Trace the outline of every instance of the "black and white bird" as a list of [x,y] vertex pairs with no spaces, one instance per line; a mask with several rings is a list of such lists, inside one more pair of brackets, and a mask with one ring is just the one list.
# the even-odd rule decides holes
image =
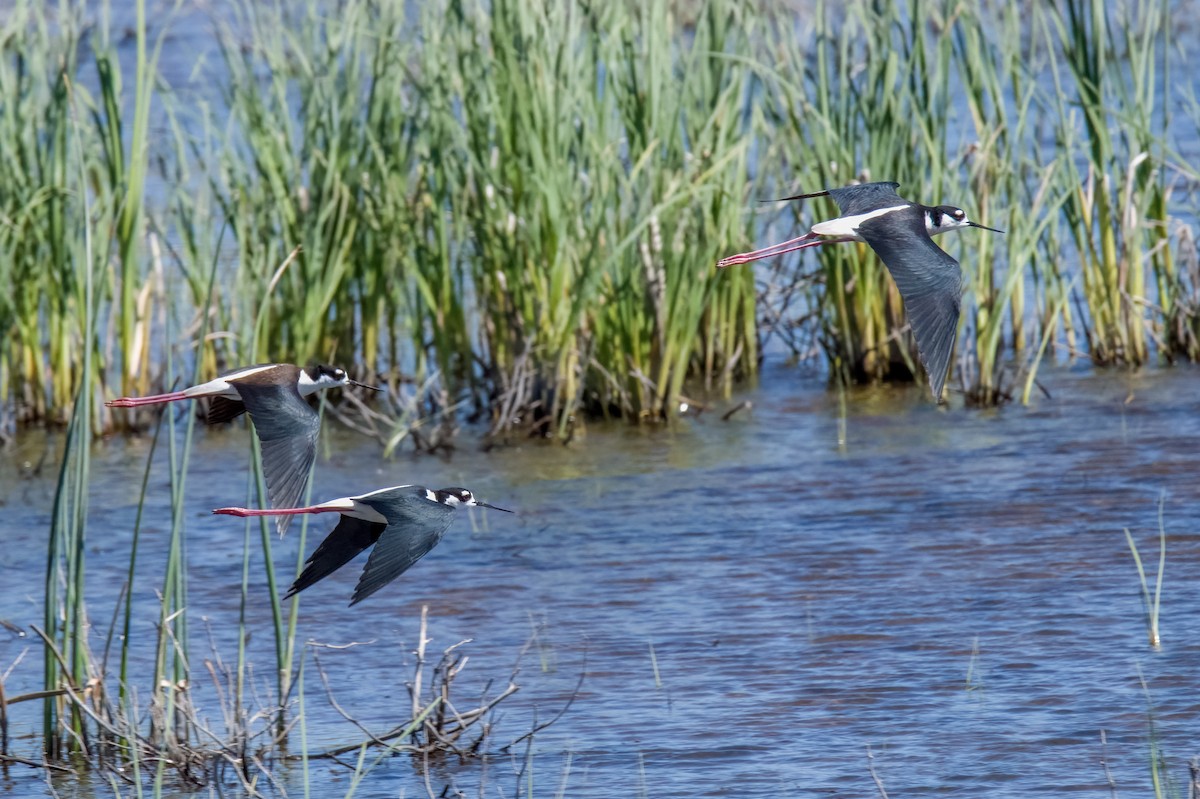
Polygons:
[[[211,398],[206,420],[210,424],[229,421],[248,411],[261,445],[264,472],[270,503],[277,508],[295,508],[303,493],[314,461],[320,425],[319,415],[304,398],[324,388],[352,385],[377,391],[381,390],[352,380],[342,368],[325,365],[304,368],[289,364],[261,364],[231,370],[210,381],[178,391],[158,395],[114,399],[104,403],[109,407],[127,408],[201,398]],[[285,516],[277,524],[279,534],[283,534],[291,519]]]
[[401,485],[377,490],[366,494],[336,499],[313,506],[289,509],[265,509],[225,508],[215,509],[212,513],[243,517],[285,514],[289,515],[334,512],[342,514],[340,521],[306,561],[305,567],[283,598],[289,598],[334,572],[370,546],[374,546],[352,596],[351,606],[365,599],[406,571],[440,541],[453,520],[456,508],[477,507],[512,512],[477,500],[470,490],[454,487],[434,490],[414,485]]
[[829,195],[837,205],[842,216],[813,225],[808,233],[777,245],[727,257],[718,262],[717,267],[741,264],[824,244],[855,241],[867,243],[885,264],[896,284],[906,308],[919,353],[935,399],[941,401],[961,309],[962,273],[958,262],[932,242],[932,236],[952,230],[973,227],[1000,233],[1004,232],[970,221],[963,209],[951,205],[924,206],[898,196],[896,182],[874,182],[783,198],[788,201]]

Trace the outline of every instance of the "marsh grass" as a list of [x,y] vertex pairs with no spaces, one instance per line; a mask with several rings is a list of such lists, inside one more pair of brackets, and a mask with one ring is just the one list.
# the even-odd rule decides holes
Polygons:
[[[775,22],[779,32],[772,37],[777,68],[769,74],[767,123],[784,134],[772,157],[782,161],[787,178],[774,188],[778,195],[845,185],[860,179],[896,180],[911,193],[915,186],[943,186],[943,172],[955,159],[947,157],[945,120],[949,111],[949,60],[952,39],[927,35],[924,22],[936,13],[932,3],[839,6],[821,1],[816,7],[809,47],[795,47],[786,32],[796,24],[787,18]],[[827,248],[820,256],[824,277],[812,302],[821,308],[822,340],[834,377],[853,382],[916,374],[916,350],[905,330],[901,301],[883,266],[864,244]],[[810,202],[812,221],[837,217],[837,207],[825,199]]]
[[[73,25],[52,32],[50,21],[30,4],[18,4],[0,25],[0,90],[5,98],[0,120],[0,183],[5,187],[0,215],[0,280],[7,289],[0,293],[0,327],[5,333],[0,353],[0,401],[13,409],[14,421],[66,418],[77,395],[76,387],[82,376],[77,368],[57,369],[80,360],[79,326],[87,310],[75,303],[85,277],[91,274],[90,265],[76,263],[73,247],[80,234],[79,206],[71,197],[80,187],[80,167],[72,153],[76,148],[68,139],[71,95],[79,33]],[[86,102],[76,88],[76,103]]]
[[[765,85],[764,139],[776,138],[771,159],[783,165],[766,196],[816,190],[860,180],[897,179],[906,195],[927,203],[950,202],[965,207],[972,219],[1007,231],[1003,236],[972,231],[938,241],[963,264],[966,287],[957,372],[967,403],[988,405],[1029,396],[1039,361],[1047,354],[1083,352],[1080,330],[1095,363],[1146,363],[1152,334],[1163,357],[1190,357],[1192,304],[1186,299],[1177,251],[1188,237],[1170,222],[1169,176],[1184,167],[1171,161],[1167,138],[1172,106],[1182,100],[1171,86],[1171,9],[1164,3],[1111,4],[1079,1],[1055,7],[977,6],[938,0],[912,0],[899,4],[817,4],[811,28],[796,32],[795,20],[783,19],[772,68],[761,67]],[[814,283],[809,305],[819,308],[822,342],[834,376],[855,380],[911,379],[917,362],[894,286],[873,254],[860,244],[818,250],[823,279]],[[797,212],[814,221],[835,215],[831,202],[811,201]],[[1063,262],[1074,254],[1081,260],[1078,272]]]
[[[671,414],[689,377],[723,389],[756,364],[752,282],[746,275],[723,278],[709,268],[739,220],[731,201],[747,180],[748,145],[739,112],[747,97],[750,70],[725,55],[747,49],[746,13],[716,2],[700,17],[688,44],[667,2],[646,6],[447,2],[425,6],[421,46],[403,33],[403,19],[392,6],[350,1],[337,18],[319,15],[310,4],[293,19],[247,4],[238,26],[222,37],[235,129],[223,145],[211,187],[240,249],[236,283],[245,297],[271,295],[257,348],[283,359],[316,353],[353,359],[359,369],[400,368],[418,386],[436,378],[444,403],[490,419],[495,432],[518,426],[563,437],[578,412],[662,418]],[[278,280],[269,278],[285,247],[301,246],[295,266]]]
[[[66,419],[80,382],[138,392],[164,387],[163,326],[176,314],[170,347],[205,375],[261,357],[277,361],[330,360],[415,390],[414,412],[380,437],[415,442],[420,415],[485,420],[496,435],[517,429],[569,440],[576,425],[594,415],[658,420],[676,413],[687,391],[727,392],[735,380],[755,373],[763,334],[775,330],[808,358],[816,341],[833,376],[848,380],[911,379],[920,371],[895,285],[867,247],[849,245],[820,251],[814,281],[777,272],[787,290],[757,292],[751,270],[712,270],[716,258],[761,236],[754,202],[786,191],[842,185],[861,178],[899,180],[908,197],[961,204],[975,220],[1005,229],[1002,237],[973,230],[943,242],[964,266],[966,291],[953,384],[975,405],[1028,399],[1040,359],[1083,353],[1101,365],[1200,357],[1195,239],[1172,215],[1174,176],[1195,174],[1166,143],[1172,120],[1194,114],[1195,98],[1171,85],[1180,68],[1170,3],[1076,0],[1051,8],[916,0],[895,4],[817,2],[813,15],[800,21],[725,0],[685,9],[663,0],[643,4],[444,0],[407,10],[400,4],[345,0],[333,15],[313,0],[279,7],[246,2],[213,23],[220,29],[219,102],[190,104],[155,75],[168,17],[154,40],[139,26],[133,79],[124,82],[105,30],[85,41],[69,16],[19,1],[0,30],[0,81],[7,113],[0,115],[0,275],[17,289],[0,298],[0,397],[11,429],[19,420]],[[83,190],[110,225],[102,241],[101,324],[92,340],[79,338],[81,272],[66,243],[80,223],[75,196]],[[78,152],[67,147],[69,88],[83,72],[97,95],[76,89]],[[160,166],[167,194],[152,208],[143,200],[150,163]],[[833,213],[827,202],[811,202],[778,216],[783,224]],[[205,295],[207,264],[223,263],[211,305]],[[146,117],[157,109],[169,135],[149,137]],[[90,374],[80,372],[85,347],[93,352]],[[211,333],[199,338],[201,307]]]
[[[1057,91],[1058,139],[1084,158],[1082,170],[1073,158],[1065,161],[1074,190],[1068,193],[1065,215],[1081,259],[1081,277],[1089,314],[1087,333],[1090,354],[1097,362],[1140,364],[1148,361],[1147,328],[1151,288],[1157,286],[1158,304],[1169,318],[1176,304],[1169,282],[1174,272],[1167,205],[1167,134],[1172,104],[1159,98],[1171,99],[1168,53],[1172,45],[1170,12],[1167,3],[1123,4],[1115,8],[1098,0],[1073,0],[1056,7],[1051,19],[1055,45],[1061,49],[1074,84],[1070,89],[1063,85],[1055,62],[1050,63]],[[1077,142],[1076,112],[1067,110],[1072,89],[1082,118],[1083,140]],[[1174,356],[1174,341],[1159,341],[1165,356]]]

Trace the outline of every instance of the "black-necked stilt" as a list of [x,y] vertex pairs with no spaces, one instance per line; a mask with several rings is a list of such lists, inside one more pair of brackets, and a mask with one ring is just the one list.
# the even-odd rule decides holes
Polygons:
[[212,513],[245,517],[250,516],[336,512],[341,514],[341,520],[306,561],[306,566],[284,597],[288,598],[332,573],[369,547],[374,546],[355,589],[350,606],[360,602],[400,575],[426,554],[440,541],[451,522],[456,508],[472,506],[512,512],[477,500],[471,491],[461,488],[430,489],[413,485],[403,485],[378,490],[362,495],[341,498],[304,508],[263,510],[239,508],[219,508]]
[[718,268],[740,264],[823,244],[854,241],[865,242],[874,250],[890,272],[906,307],[920,357],[928,375],[933,396],[940,403],[950,361],[961,307],[962,275],[959,263],[932,242],[931,236],[957,229],[973,227],[1000,233],[1004,232],[969,221],[963,209],[948,205],[924,206],[898,196],[896,182],[875,182],[782,198],[789,201],[829,195],[835,201],[842,215],[836,219],[815,223],[807,234],[773,246],[728,257],[718,262]]
[[[324,388],[353,385],[378,391],[379,389],[352,380],[343,369],[326,365],[304,368],[289,364],[260,364],[232,370],[208,382],[174,392],[150,396],[114,399],[105,403],[108,407],[136,407],[206,397],[211,399],[206,421],[211,424],[231,420],[248,411],[261,445],[264,474],[271,504],[277,508],[295,508],[304,490],[315,456],[320,420],[318,414],[303,398]],[[277,526],[282,536],[291,517],[281,517]]]

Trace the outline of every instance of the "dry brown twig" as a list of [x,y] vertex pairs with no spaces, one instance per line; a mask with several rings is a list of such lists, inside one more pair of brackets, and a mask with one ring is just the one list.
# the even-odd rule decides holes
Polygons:
[[[459,711],[452,700],[453,684],[470,659],[459,651],[470,639],[463,640],[446,648],[433,669],[426,685],[427,648],[432,639],[428,633],[428,606],[423,606],[413,669],[413,679],[406,684],[410,698],[409,719],[381,734],[375,733],[357,719],[336,700],[327,672],[314,651],[314,661],[332,707],[366,736],[365,740],[306,755],[311,759],[336,759],[341,755],[364,748],[381,748],[397,753],[419,754],[425,758],[454,754],[464,759],[477,755],[491,728],[485,721],[492,709],[520,689],[515,682],[515,669],[506,688],[490,698],[483,698],[478,706],[466,711]],[[477,725],[482,725],[481,733],[474,743],[465,748],[458,743],[466,732]],[[345,648],[310,642],[312,646],[330,648]],[[296,759],[299,755],[288,755],[287,759]]]

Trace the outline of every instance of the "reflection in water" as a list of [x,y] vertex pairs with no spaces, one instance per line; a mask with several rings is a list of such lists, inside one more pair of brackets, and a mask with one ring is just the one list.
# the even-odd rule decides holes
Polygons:
[[[373,729],[387,729],[403,717],[420,606],[429,604],[434,651],[471,637],[463,700],[488,679],[504,680],[532,631],[538,632],[494,734],[504,744],[560,710],[587,662],[582,691],[564,718],[535,737],[535,791],[549,796],[565,777],[570,796],[861,795],[874,792],[865,759],[870,744],[879,776],[893,796],[920,793],[1005,796],[1109,790],[1099,761],[1105,756],[1119,789],[1149,791],[1148,707],[1153,707],[1159,745],[1183,781],[1182,761],[1196,754],[1200,587],[1186,576],[1200,557],[1195,453],[1200,451],[1200,417],[1194,409],[1200,375],[1176,369],[1144,375],[1048,374],[1055,400],[988,414],[933,407],[919,387],[850,393],[841,442],[837,395],[772,377],[773,390],[748,394],[755,408],[724,423],[712,412],[666,429],[595,428],[569,448],[530,442],[482,455],[465,445],[452,460],[406,456],[383,462],[375,445],[350,435],[325,437],[313,491],[323,498],[399,483],[469,485],[516,516],[473,514],[413,569],[359,607],[345,608],[358,568],[342,569],[305,593],[299,637],[329,643],[374,642],[320,654],[340,703]],[[193,658],[207,653],[205,618],[220,649],[229,654],[238,612],[242,525],[207,512],[246,498],[245,472],[229,468],[230,452],[248,452],[248,431],[236,427],[204,431],[189,476],[189,551]],[[4,465],[0,616],[21,625],[40,621],[43,560],[54,464],[35,477],[22,476],[45,445],[29,435]],[[108,619],[122,577],[147,441],[119,439],[96,444],[88,576],[93,619]],[[1147,649],[1136,573],[1122,530],[1153,548],[1160,492],[1169,537],[1160,652]],[[148,637],[165,548],[167,485],[151,484],[138,634]],[[514,763],[502,756],[487,765],[444,763],[431,774],[435,792],[450,783],[473,796],[480,779],[511,794]],[[256,554],[251,652],[259,685],[268,687],[273,654],[261,557]],[[373,771],[358,796],[423,795],[423,778],[407,758],[394,758]],[[357,739],[310,681],[308,740],[314,749]],[[295,528],[274,549],[276,567],[289,569],[329,528],[314,518],[305,544]],[[31,651],[5,684],[10,695],[38,687],[37,652]],[[0,667],[6,668],[27,643],[0,630]],[[36,710],[30,702],[13,715],[20,735],[34,730]],[[17,787],[36,794],[40,782],[16,773]]]

